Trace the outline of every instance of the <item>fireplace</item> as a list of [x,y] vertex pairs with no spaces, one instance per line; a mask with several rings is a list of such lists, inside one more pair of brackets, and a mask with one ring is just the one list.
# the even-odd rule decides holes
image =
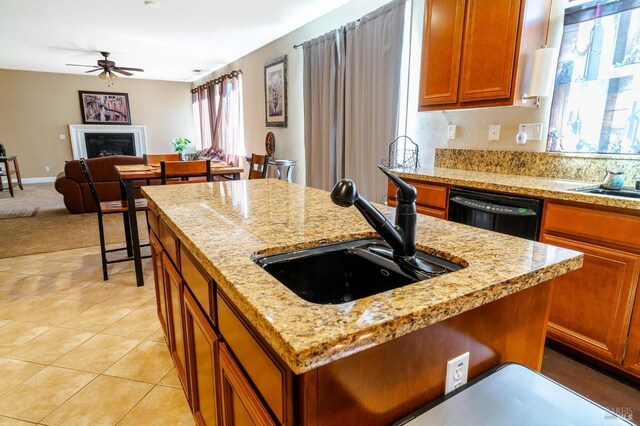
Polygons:
[[91,158],[118,155],[135,155],[134,133],[85,133],[85,142],[87,154],[87,158]]
[[146,130],[145,126],[141,125],[93,125],[69,125],[72,152],[74,159],[89,158],[111,155],[130,155],[141,156],[147,153]]

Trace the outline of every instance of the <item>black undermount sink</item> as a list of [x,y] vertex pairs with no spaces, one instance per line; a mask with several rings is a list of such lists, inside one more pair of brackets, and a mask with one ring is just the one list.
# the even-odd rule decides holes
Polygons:
[[581,192],[585,193],[594,194],[614,196],[632,198],[640,199],[640,190],[626,189],[609,189],[598,187],[589,187],[585,188],[580,188],[572,190],[575,192]]
[[293,252],[261,256],[253,256],[253,261],[304,300],[319,304],[339,304],[352,301],[458,270],[463,269],[461,265],[424,253],[418,252],[413,263],[393,258],[391,247],[381,239],[370,238],[306,249]]

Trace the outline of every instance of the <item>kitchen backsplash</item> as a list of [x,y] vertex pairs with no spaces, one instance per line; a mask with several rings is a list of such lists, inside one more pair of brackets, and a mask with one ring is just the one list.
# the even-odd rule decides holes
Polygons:
[[624,175],[625,186],[634,186],[635,182],[640,179],[640,157],[626,156],[619,157],[594,155],[574,155],[539,152],[475,150],[436,148],[435,157],[435,166],[439,167],[531,176],[546,177],[597,182],[601,181],[607,170],[623,171]]

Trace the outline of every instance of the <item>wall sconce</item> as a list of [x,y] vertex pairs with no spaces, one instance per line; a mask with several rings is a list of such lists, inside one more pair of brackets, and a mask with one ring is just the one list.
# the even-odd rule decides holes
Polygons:
[[535,51],[531,80],[528,92],[522,94],[522,103],[526,104],[528,100],[535,99],[535,106],[540,107],[540,98],[547,97],[551,95],[553,91],[555,77],[559,50],[558,48],[543,47]]

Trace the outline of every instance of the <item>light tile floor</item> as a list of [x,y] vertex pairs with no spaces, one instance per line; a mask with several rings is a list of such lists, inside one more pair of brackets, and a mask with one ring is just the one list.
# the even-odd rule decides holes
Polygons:
[[109,265],[110,279],[103,282],[98,248],[88,248],[4,259],[0,259],[0,425],[42,424],[47,425],[194,425],[193,419],[172,362],[156,315],[155,294],[150,260],[145,260],[145,287],[136,287],[132,262]]

